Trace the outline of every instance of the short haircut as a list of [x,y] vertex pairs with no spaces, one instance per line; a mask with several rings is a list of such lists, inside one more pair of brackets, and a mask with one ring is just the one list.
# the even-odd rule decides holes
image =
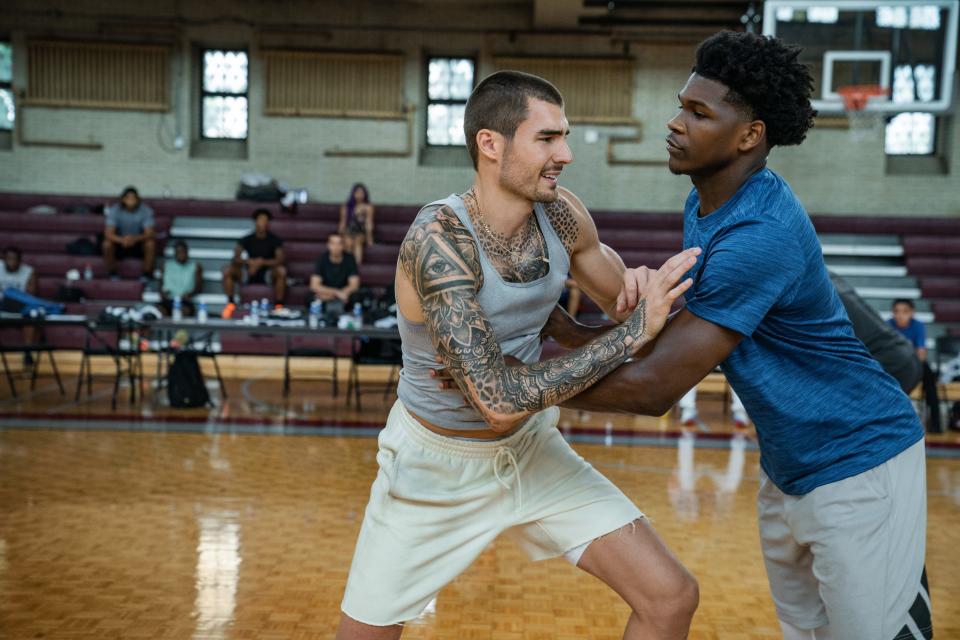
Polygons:
[[22,250],[18,247],[13,245],[9,245],[3,248],[3,253],[4,257],[8,253],[13,253],[17,256],[18,260],[22,258]]
[[259,208],[253,211],[252,218],[255,220],[262,215],[266,215],[268,219],[272,219],[272,213],[268,209],[264,208]]
[[176,250],[182,248],[188,252],[189,248],[186,241],[181,239],[182,240],[177,240],[174,244],[174,250]]
[[559,91],[549,82],[537,76],[517,71],[508,70],[497,72],[486,77],[473,91],[466,105],[463,125],[467,148],[475,169],[478,165],[478,150],[476,140],[477,133],[484,128],[499,133],[509,140],[513,138],[519,125],[528,117],[528,99],[537,99],[563,107],[563,98]]
[[328,234],[327,240],[329,241],[332,238],[336,237],[341,239],[342,242],[343,240],[343,235],[338,231]]
[[135,186],[128,186],[121,192],[121,200],[129,194],[133,194],[139,201],[140,197],[138,191]]
[[909,299],[903,298],[898,298],[900,299],[895,299],[893,303],[891,308],[895,308],[897,305],[902,304],[906,305],[912,310],[916,308],[913,301]]
[[787,45],[777,38],[744,32],[725,31],[715,34],[698,45],[693,73],[725,85],[729,89],[725,100],[739,109],[751,119],[757,119],[765,122],[767,142],[771,146],[800,144],[814,123],[813,119],[817,113],[811,106],[810,99],[813,83],[809,68],[797,60],[802,48],[792,45]]

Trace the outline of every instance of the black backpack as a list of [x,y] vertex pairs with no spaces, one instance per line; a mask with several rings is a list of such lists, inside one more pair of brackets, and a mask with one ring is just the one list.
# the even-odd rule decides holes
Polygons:
[[201,407],[209,403],[210,399],[198,361],[196,353],[191,351],[182,351],[177,353],[168,373],[168,383],[167,388],[170,407],[182,408]]

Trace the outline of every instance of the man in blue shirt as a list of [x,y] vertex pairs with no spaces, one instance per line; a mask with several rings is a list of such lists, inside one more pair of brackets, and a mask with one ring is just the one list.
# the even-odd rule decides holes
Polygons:
[[[689,273],[695,282],[685,295],[687,303],[655,341],[631,361],[564,405],[593,410],[660,415],[719,364],[755,422],[761,454],[762,475],[758,503],[763,556],[784,639],[884,640],[933,637],[924,567],[926,512],[925,459],[922,428],[908,398],[858,340],[825,267],[818,239],[805,209],[784,180],[765,166],[772,147],[799,144],[813,123],[809,70],[797,61],[799,50],[775,39],[747,33],[724,32],[709,38],[698,47],[693,72],[679,94],[678,114],[668,123],[667,148],[671,172],[690,176],[694,186],[684,206],[684,247],[702,246],[702,258]],[[577,344],[595,331],[554,317],[545,330],[567,345]],[[624,309],[632,306],[645,285],[646,269],[640,268],[621,294]]]
[[923,371],[922,384],[925,400],[928,432],[938,433],[942,431],[940,416],[940,406],[936,375],[927,362],[926,331],[924,323],[914,317],[915,309],[913,301],[905,298],[895,300],[892,306],[893,317],[888,321],[889,325],[899,332],[913,344],[917,357],[921,361]]

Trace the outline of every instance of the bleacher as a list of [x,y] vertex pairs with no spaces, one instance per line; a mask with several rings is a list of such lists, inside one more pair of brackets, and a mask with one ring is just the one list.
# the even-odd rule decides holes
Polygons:
[[[905,217],[818,216],[813,216],[828,266],[845,278],[886,318],[894,298],[914,299],[918,318],[927,322],[930,343],[939,335],[960,331],[960,219]],[[103,216],[93,213],[26,214],[28,208],[46,204],[60,212],[69,209],[94,209],[115,197],[10,193],[0,193],[0,227],[4,232],[3,244],[18,245],[24,252],[24,262],[37,269],[40,296],[54,298],[68,270],[92,266],[93,279],[79,282],[87,301],[67,304],[69,312],[96,312],[105,305],[158,301],[157,282],[145,288],[138,280],[140,262],[131,259],[120,263],[120,280],[109,280],[101,256],[68,256],[65,245],[83,235],[93,240],[103,226]],[[144,199],[154,209],[160,256],[171,257],[174,238],[188,241],[192,257],[204,266],[203,300],[214,314],[226,303],[221,286],[221,268],[230,260],[236,240],[252,230],[251,211],[261,205],[244,200]],[[656,266],[682,247],[682,218],[679,213],[610,211],[593,212],[601,239],[619,252],[628,266]],[[297,306],[303,303],[314,261],[325,249],[325,239],[337,226],[339,203],[302,205],[295,214],[275,213],[270,229],[284,240],[290,284],[286,303]],[[383,287],[393,282],[399,246],[417,210],[417,206],[377,205],[377,244],[367,251],[360,273],[365,286]],[[223,350],[250,353],[277,352],[278,346],[265,346],[254,337],[231,336],[220,345]],[[76,330],[60,329],[47,336],[56,347],[77,348],[82,333]],[[244,302],[270,296],[270,290],[262,284],[242,288]],[[599,317],[600,309],[585,298],[582,312],[588,317]]]

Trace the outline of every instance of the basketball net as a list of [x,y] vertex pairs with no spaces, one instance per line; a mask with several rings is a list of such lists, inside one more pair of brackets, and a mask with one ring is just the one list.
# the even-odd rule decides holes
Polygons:
[[847,116],[850,136],[852,141],[862,141],[876,136],[883,122],[883,113],[871,111],[866,108],[871,99],[888,96],[890,90],[879,85],[849,85],[836,88],[844,102],[844,109]]

